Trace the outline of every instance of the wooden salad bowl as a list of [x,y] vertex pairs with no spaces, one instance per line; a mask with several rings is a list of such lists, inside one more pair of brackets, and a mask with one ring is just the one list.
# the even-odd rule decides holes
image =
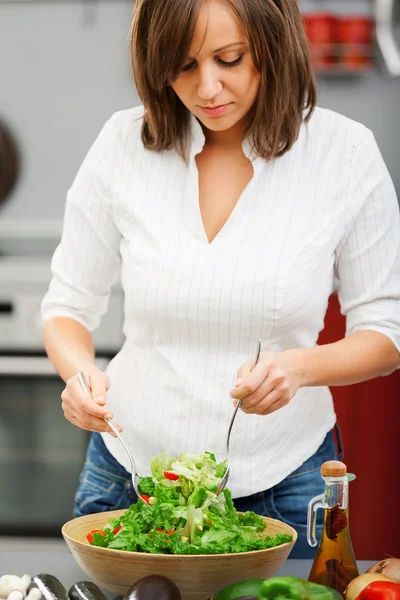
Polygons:
[[62,534],[75,560],[92,581],[102,588],[123,595],[136,581],[148,575],[163,575],[171,579],[178,586],[183,600],[207,600],[219,589],[242,580],[256,578],[267,578],[275,574],[285,562],[297,538],[297,531],[281,521],[263,517],[267,525],[265,535],[275,536],[278,532],[294,536],[292,542],[268,549],[230,554],[196,555],[167,555],[124,551],[92,546],[86,540],[87,534],[94,529],[102,529],[110,518],[117,518],[126,511],[120,510],[93,514],[76,518],[66,523],[62,528]]

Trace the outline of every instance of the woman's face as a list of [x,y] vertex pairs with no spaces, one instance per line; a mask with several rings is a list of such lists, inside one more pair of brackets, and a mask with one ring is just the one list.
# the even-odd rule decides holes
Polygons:
[[185,65],[177,80],[171,85],[182,102],[199,120],[208,129],[216,132],[228,130],[236,126],[240,127],[244,125],[246,116],[256,100],[260,81],[260,75],[253,62],[245,32],[236,17],[222,1],[211,0],[203,4],[197,24],[195,33]]

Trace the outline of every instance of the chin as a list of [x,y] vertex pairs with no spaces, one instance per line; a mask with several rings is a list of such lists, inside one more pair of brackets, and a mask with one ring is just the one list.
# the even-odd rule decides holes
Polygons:
[[221,131],[227,131],[235,127],[239,121],[236,119],[227,119],[222,116],[218,118],[208,118],[203,115],[197,115],[198,120],[199,119],[203,126],[212,131],[220,132]]

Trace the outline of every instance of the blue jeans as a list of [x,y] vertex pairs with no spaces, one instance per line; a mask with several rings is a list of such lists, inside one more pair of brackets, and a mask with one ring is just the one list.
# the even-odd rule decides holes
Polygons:
[[[250,496],[234,499],[235,508],[240,511],[251,510],[258,514],[286,522],[298,532],[298,539],[289,558],[313,558],[317,548],[311,548],[307,542],[307,510],[310,499],[324,492],[324,483],[320,475],[320,466],[327,460],[342,460],[343,452],[339,428],[335,426],[337,442],[337,450],[332,430],[328,433],[323,443],[314,455],[306,461],[295,471],[278,484],[269,489]],[[100,512],[127,508],[138,499],[132,487],[131,476],[113,457],[107,449],[99,433],[92,433],[84,466],[80,476],[79,486],[75,498],[74,517]],[[323,522],[323,511],[320,509],[317,519],[317,537],[320,538]]]

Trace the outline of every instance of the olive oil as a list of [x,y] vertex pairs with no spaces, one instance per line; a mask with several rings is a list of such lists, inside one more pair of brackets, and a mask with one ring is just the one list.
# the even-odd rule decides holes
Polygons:
[[321,475],[325,482],[325,493],[313,499],[309,502],[308,523],[308,540],[311,546],[315,546],[317,542],[315,536],[316,512],[318,508],[324,508],[324,525],[320,542],[308,579],[313,582],[329,586],[342,594],[348,585],[359,573],[350,537],[348,510],[348,483],[356,477],[347,473],[346,465],[338,461],[328,461],[321,466]]

